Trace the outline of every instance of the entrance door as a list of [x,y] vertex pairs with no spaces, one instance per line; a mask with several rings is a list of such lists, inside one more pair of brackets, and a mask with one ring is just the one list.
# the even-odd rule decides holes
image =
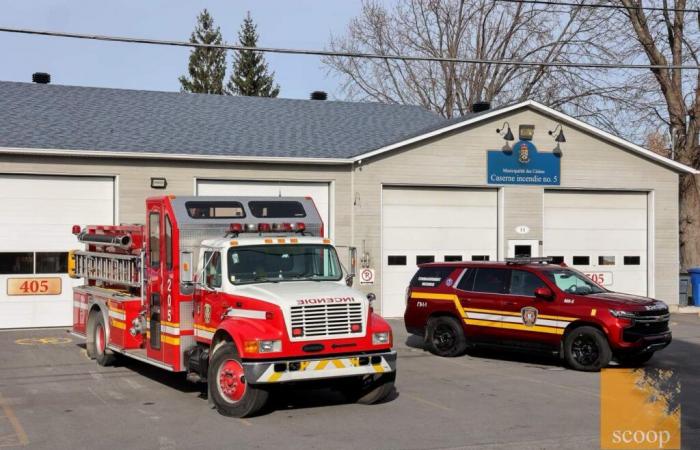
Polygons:
[[539,257],[539,240],[508,240],[508,244],[507,255],[508,258],[521,257]]
[[163,361],[163,354],[161,338],[162,304],[162,294],[165,290],[163,285],[165,280],[163,267],[164,259],[164,246],[161,237],[161,231],[163,227],[163,217],[162,204],[158,203],[148,204],[148,234],[147,283],[149,334],[147,353],[148,357],[159,361]]

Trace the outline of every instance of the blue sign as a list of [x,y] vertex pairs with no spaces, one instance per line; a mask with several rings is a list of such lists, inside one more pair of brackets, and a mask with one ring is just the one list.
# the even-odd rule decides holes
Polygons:
[[502,150],[488,150],[487,155],[487,183],[499,185],[509,184],[514,185],[559,185],[561,181],[560,168],[560,157],[550,153],[539,153],[534,145],[528,141],[519,141],[514,145],[512,150],[507,152]]

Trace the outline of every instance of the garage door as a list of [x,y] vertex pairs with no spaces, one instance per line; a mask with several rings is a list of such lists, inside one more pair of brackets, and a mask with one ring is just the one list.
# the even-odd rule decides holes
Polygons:
[[497,191],[472,189],[384,187],[382,202],[382,314],[386,317],[398,317],[403,315],[405,307],[405,293],[409,282],[416,270],[416,264],[435,261],[495,260],[497,256]]
[[584,272],[596,281],[611,290],[647,296],[647,193],[597,192],[560,192],[550,191],[545,193],[544,204],[544,224],[543,247],[544,255],[562,259],[569,265]]
[[80,282],[66,276],[66,251],[80,247],[71,229],[73,224],[114,224],[114,183],[112,178],[0,175],[0,279],[0,328],[64,326],[72,324],[72,287]]
[[287,196],[312,197],[324,222],[324,236],[332,236],[330,230],[332,226],[330,204],[329,183],[283,182],[278,183],[273,182],[240,181],[218,180],[197,180],[197,190],[196,195],[204,196],[208,195],[215,196]]

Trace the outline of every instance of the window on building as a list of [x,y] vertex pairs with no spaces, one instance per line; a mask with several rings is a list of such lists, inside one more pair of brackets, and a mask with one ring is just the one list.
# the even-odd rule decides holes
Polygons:
[[157,212],[153,212],[149,214],[149,258],[151,267],[158,267],[160,264],[160,214]]
[[172,230],[172,226],[168,215],[165,215],[165,249],[166,269],[173,269],[173,247]]
[[202,219],[208,219],[217,218],[221,219],[230,218],[241,218],[245,217],[245,213],[241,203],[233,201],[189,201],[184,204],[188,214],[191,218]]
[[532,255],[532,246],[530,245],[515,245],[514,248],[514,256],[517,257],[531,257]]
[[390,266],[405,266],[407,263],[407,257],[404,255],[389,255],[388,258],[387,264]]
[[460,255],[445,255],[444,257],[444,261],[447,262],[459,262],[463,260],[462,256]]
[[534,297],[534,291],[541,287],[546,287],[546,285],[536,274],[523,270],[511,270],[510,289],[510,294],[515,295]]
[[572,261],[573,265],[590,265],[590,257],[588,256],[573,256]]
[[40,274],[48,274],[67,273],[68,267],[68,252],[36,252],[36,268],[35,273]]
[[615,264],[615,256],[599,256],[598,259],[598,265],[603,266],[614,266]]
[[248,205],[253,216],[260,218],[304,218],[306,215],[303,205],[299,202],[293,201],[250,201]]
[[471,260],[474,261],[488,261],[490,260],[490,256],[488,255],[472,255]]
[[30,274],[34,273],[34,256],[33,252],[2,252],[0,255],[0,274]]
[[416,264],[418,265],[422,264],[431,263],[435,261],[435,256],[433,255],[419,255],[417,256],[416,257]]
[[476,274],[474,284],[473,291],[487,293],[497,293],[502,294],[507,292],[510,275],[510,269],[478,268]]
[[641,263],[641,257],[639,256],[624,256],[623,261],[624,265],[640,265]]

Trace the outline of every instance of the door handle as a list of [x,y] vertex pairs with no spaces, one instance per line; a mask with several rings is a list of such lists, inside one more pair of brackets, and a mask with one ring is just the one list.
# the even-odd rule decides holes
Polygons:
[[506,306],[515,306],[519,303],[512,301],[506,301],[504,302]]

